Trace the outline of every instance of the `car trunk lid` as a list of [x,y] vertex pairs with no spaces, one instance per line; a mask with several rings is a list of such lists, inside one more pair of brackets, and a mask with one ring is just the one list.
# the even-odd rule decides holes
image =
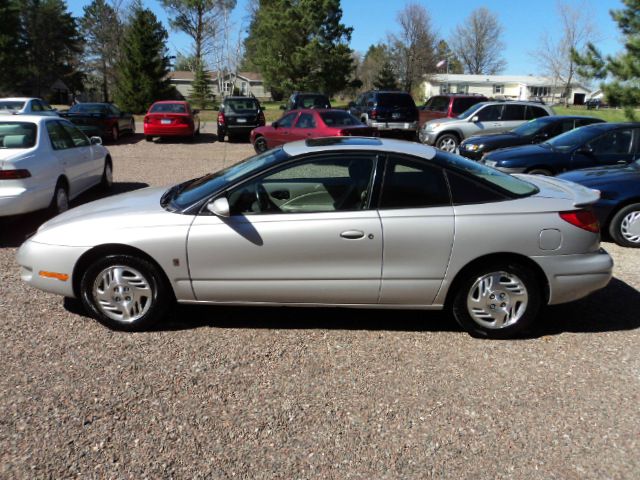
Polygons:
[[599,200],[600,196],[600,191],[593,189],[565,180],[553,177],[534,175],[519,174],[515,176],[535,185],[540,190],[535,196],[545,198],[556,198],[569,200],[575,208],[585,207],[593,204]]

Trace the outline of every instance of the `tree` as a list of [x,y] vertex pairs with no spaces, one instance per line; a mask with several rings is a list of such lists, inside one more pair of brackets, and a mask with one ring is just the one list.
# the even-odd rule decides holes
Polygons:
[[396,71],[400,78],[402,88],[410,93],[416,87],[420,87],[422,83],[424,74],[435,71],[436,60],[435,51],[435,36],[432,31],[430,16],[424,7],[416,3],[409,3],[397,14],[397,21],[400,26],[400,32],[389,37],[390,50]]
[[21,90],[37,96],[42,96],[43,91],[52,85],[56,80],[60,79],[73,89],[81,87],[81,75],[78,68],[79,64],[79,55],[82,50],[82,41],[76,21],[72,15],[67,11],[67,7],[63,0],[21,0],[21,23],[23,27],[24,43],[22,54],[26,72],[21,86]]
[[398,86],[395,73],[391,64],[388,60],[382,67],[376,79],[373,83],[373,85],[376,89],[385,90],[397,90]]
[[362,81],[364,90],[369,90],[374,88],[374,83],[379,76],[382,69],[385,64],[389,64],[391,67],[391,55],[387,46],[381,43],[379,44],[370,46],[364,56],[359,66],[359,77]]
[[537,63],[543,73],[553,79],[554,83],[563,85],[565,103],[568,103],[571,90],[571,85],[577,73],[575,60],[572,55],[572,51],[584,49],[589,40],[594,41],[597,36],[597,29],[589,12],[588,4],[583,3],[575,6],[562,2],[558,2],[557,7],[561,28],[559,37],[555,38],[546,32],[542,35],[539,48],[530,54]]
[[631,120],[636,120],[636,114],[633,107],[640,104],[640,0],[621,0],[626,8],[610,11],[611,15],[621,31],[624,38],[625,51],[615,56],[603,56],[599,50],[590,42],[587,46],[586,51],[581,54],[574,50],[572,55],[574,60],[579,66],[578,70],[581,75],[603,80],[610,76],[614,80],[609,83],[603,83],[601,87],[610,105],[620,105],[625,107],[625,115]]
[[190,71],[195,73],[197,61],[196,60],[195,55],[179,53],[177,53],[175,62],[172,68],[176,71]]
[[195,67],[194,78],[189,95],[189,100],[198,108],[203,110],[212,104],[213,95],[210,88],[209,79],[210,77],[204,66],[203,62],[198,62]]
[[13,92],[16,88],[15,84],[17,79],[23,78],[22,65],[22,59],[24,47],[24,34],[20,20],[20,6],[18,1],[14,0],[0,0],[0,18],[2,18],[2,22],[0,22],[0,66],[0,94],[7,94]]
[[91,4],[84,7],[84,16],[79,20],[85,44],[86,68],[100,78],[103,101],[108,102],[110,98],[110,93],[115,83],[115,66],[117,62],[120,49],[120,37],[122,33],[122,26],[116,9],[102,0],[93,0]]
[[448,44],[445,40],[440,40],[436,47],[436,57],[438,60],[436,67],[447,73],[456,74],[462,74],[464,71],[464,67],[458,58],[450,48]]
[[132,15],[126,28],[122,44],[122,55],[118,65],[118,72],[116,98],[122,109],[143,114],[152,102],[168,97],[170,90],[167,76],[170,64],[166,46],[167,32],[152,11],[144,8],[139,0],[132,6]]
[[467,74],[499,74],[507,65],[501,55],[504,45],[501,39],[503,30],[495,14],[486,8],[482,7],[473,11],[465,21],[456,27],[450,43],[455,54],[461,61]]
[[275,97],[294,90],[318,90],[330,95],[345,88],[353,71],[353,62],[349,45],[352,29],[341,23],[342,13],[339,0],[262,0],[249,29],[249,33],[245,43],[247,54],[262,74],[267,85]]

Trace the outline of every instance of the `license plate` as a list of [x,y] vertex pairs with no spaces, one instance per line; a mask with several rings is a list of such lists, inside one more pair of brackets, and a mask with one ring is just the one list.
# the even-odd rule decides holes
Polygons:
[[398,119],[402,116],[401,115],[400,113],[392,113],[392,119]]
[[169,119],[162,119],[161,122],[161,124],[171,124],[171,120]]
[[237,123],[245,123],[248,121],[244,118],[238,118],[237,121]]

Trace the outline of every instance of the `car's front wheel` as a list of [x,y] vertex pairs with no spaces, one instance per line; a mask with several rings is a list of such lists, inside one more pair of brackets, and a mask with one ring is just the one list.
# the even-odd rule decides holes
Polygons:
[[268,145],[266,139],[262,136],[260,136],[255,139],[254,144],[254,148],[257,153],[262,153],[268,150]]
[[456,321],[473,336],[483,338],[513,338],[523,333],[535,320],[540,309],[542,300],[541,288],[534,274],[530,269],[516,263],[504,263],[477,268],[467,273],[459,284],[453,300],[452,309]]
[[111,188],[113,184],[113,169],[111,160],[108,157],[105,161],[102,178],[101,177],[100,187],[106,190]]
[[621,246],[635,248],[640,248],[640,203],[636,203],[627,206],[621,209],[615,214],[610,223],[609,232],[614,241]]
[[63,181],[59,180],[55,188],[54,193],[49,209],[52,214],[57,215],[66,211],[69,209],[69,200],[68,189]]
[[173,300],[173,295],[159,268],[148,260],[130,255],[110,255],[98,259],[87,269],[81,279],[80,294],[83,305],[92,316],[108,327],[119,330],[135,331],[145,329],[161,321]]
[[459,143],[459,140],[457,136],[453,134],[443,134],[437,139],[436,143],[436,147],[441,150],[452,153],[454,153],[458,147]]

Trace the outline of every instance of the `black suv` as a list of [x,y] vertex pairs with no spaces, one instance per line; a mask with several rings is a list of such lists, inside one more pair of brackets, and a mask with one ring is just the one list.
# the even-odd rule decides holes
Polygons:
[[265,117],[260,104],[257,99],[250,97],[230,96],[223,99],[217,118],[217,131],[218,141],[224,141],[224,137],[228,135],[230,142],[234,137],[246,136],[256,127],[265,125]]
[[375,90],[362,93],[355,101],[349,104],[349,112],[358,118],[364,123],[381,131],[401,133],[414,139],[418,128],[419,112],[410,93],[394,91],[381,91]]
[[290,97],[286,105],[282,105],[281,109],[288,111],[299,109],[308,109],[312,108],[325,109],[332,109],[329,98],[325,95],[320,93],[314,93],[294,92]]

